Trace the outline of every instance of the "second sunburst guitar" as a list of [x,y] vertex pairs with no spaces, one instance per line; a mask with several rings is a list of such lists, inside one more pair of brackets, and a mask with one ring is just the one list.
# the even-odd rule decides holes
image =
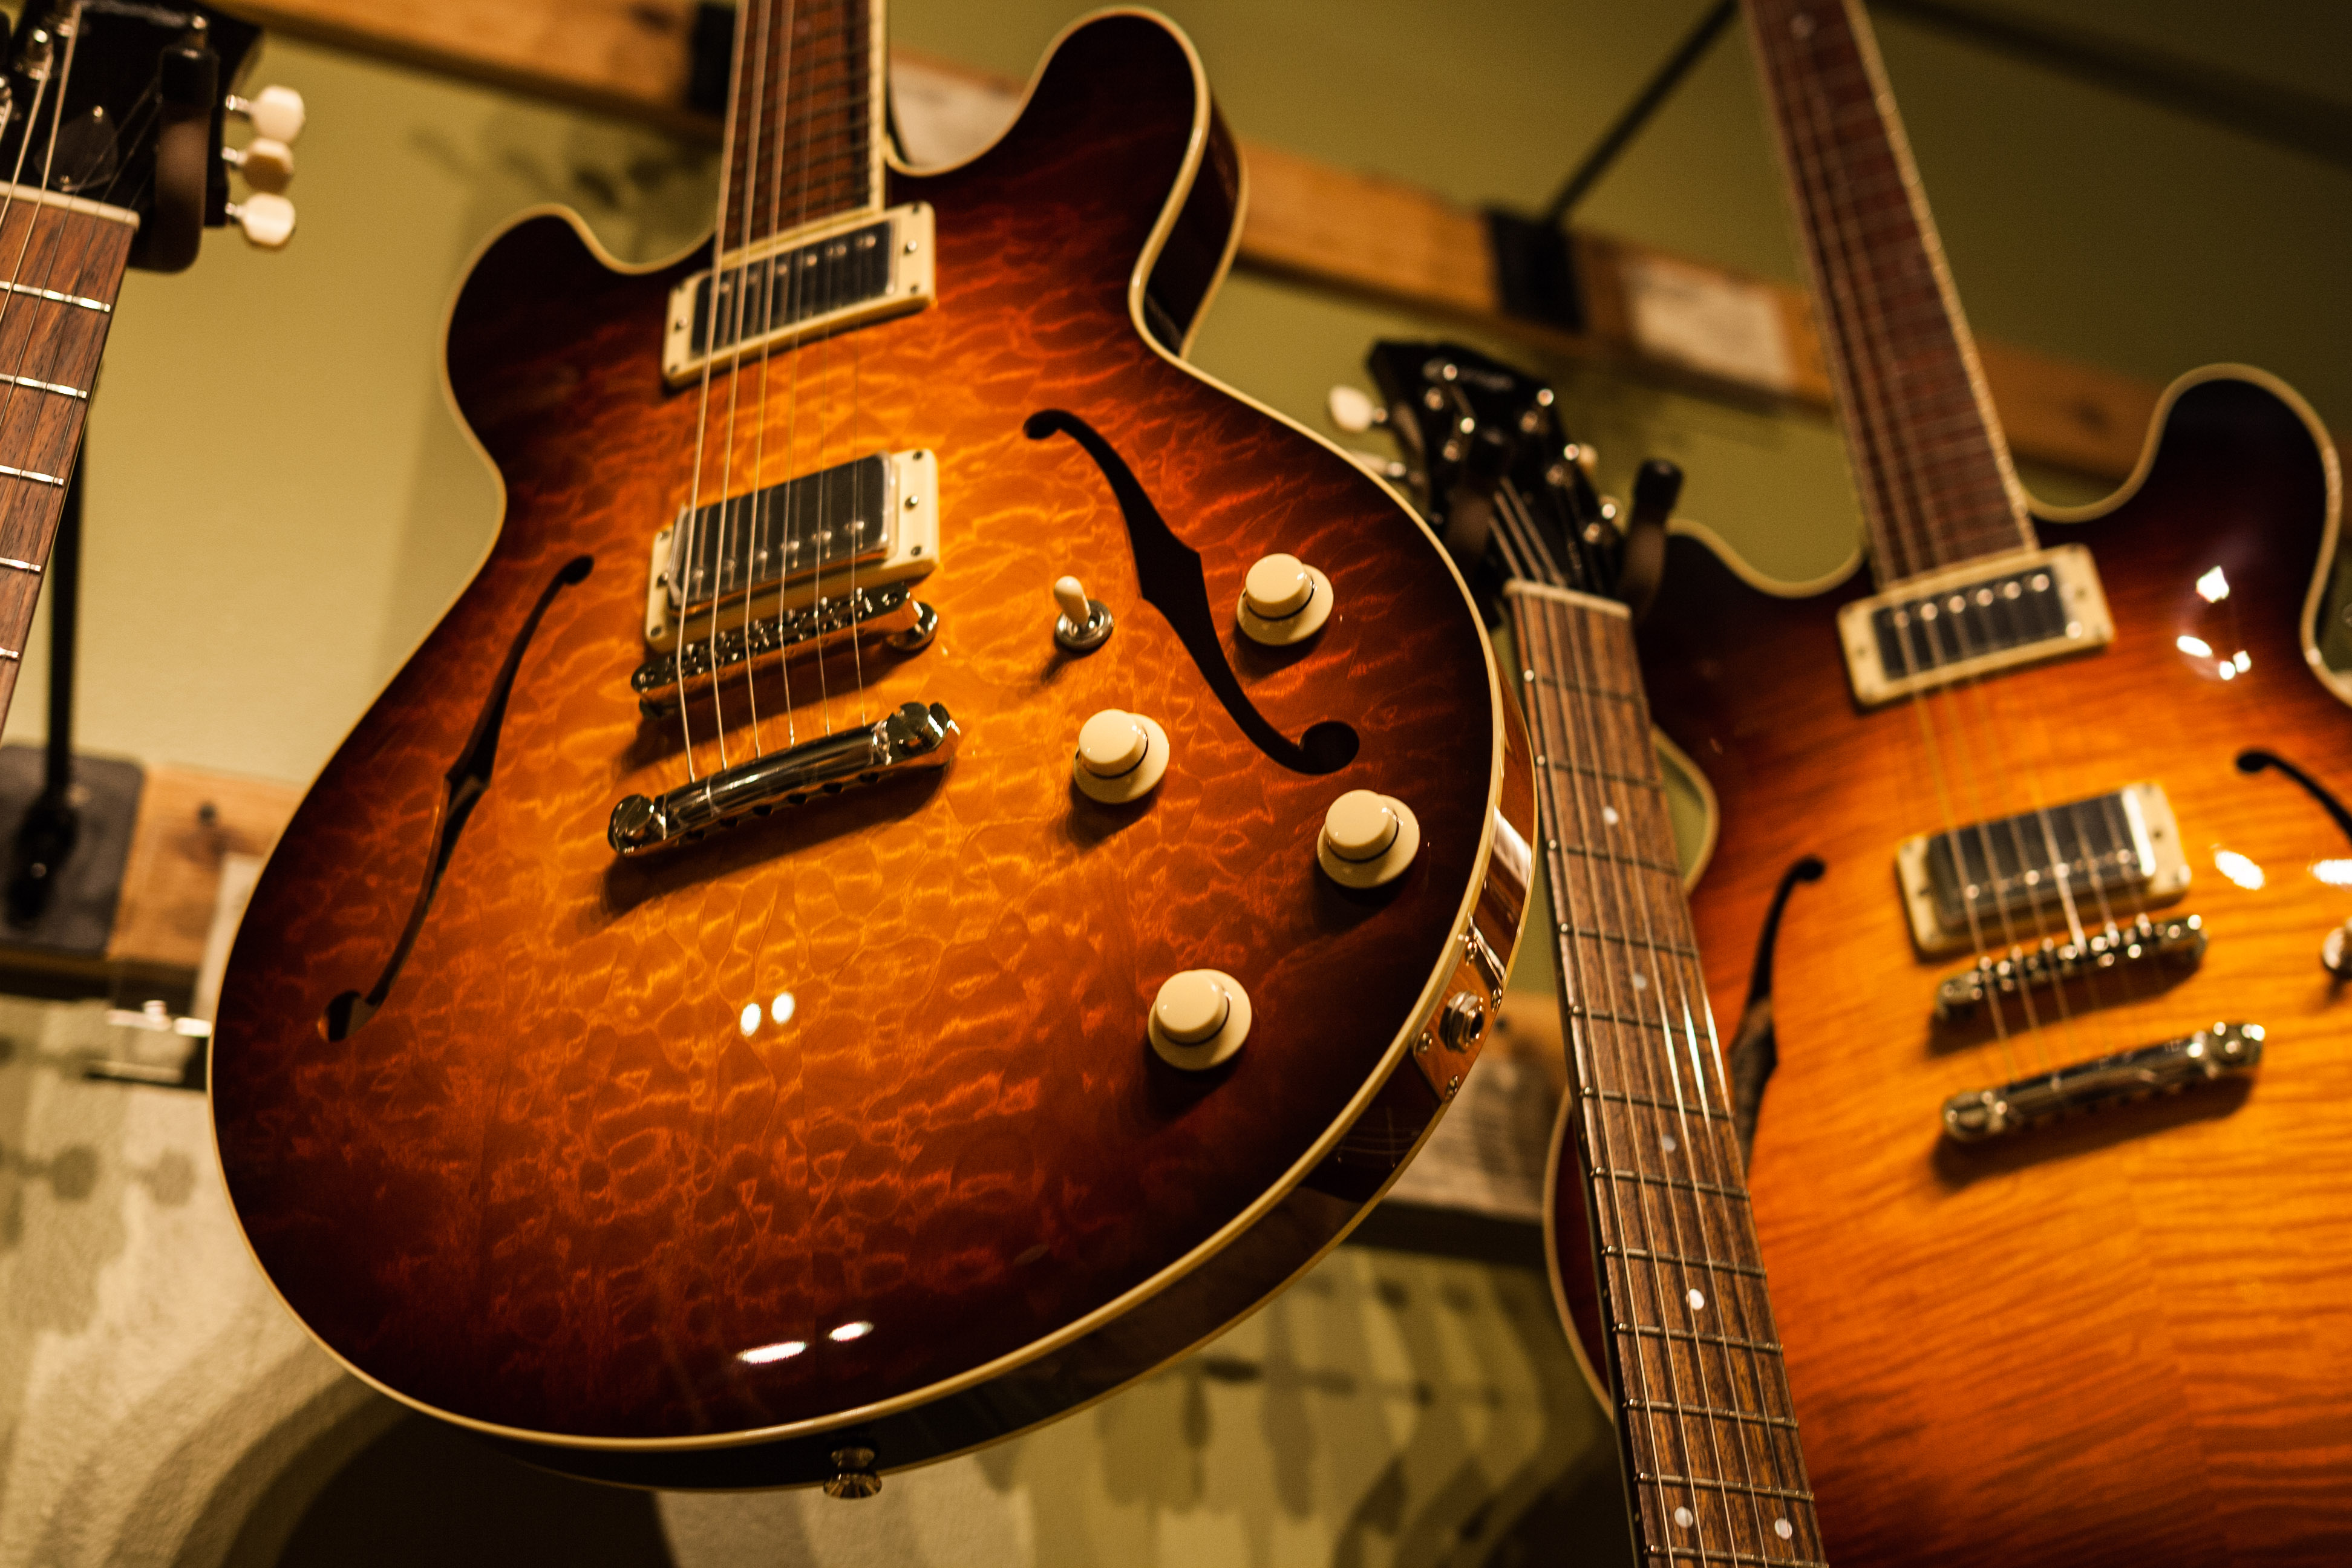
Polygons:
[[1695,536],[1675,538],[1640,646],[1656,721],[1705,770],[1721,804],[1721,835],[1692,900],[1715,998],[1734,1005],[1786,873],[1810,854],[1828,871],[1787,899],[1769,992],[1780,1057],[1756,1131],[1750,1188],[1831,1555],[1872,1563],[2326,1563],[2352,1557],[2352,1000],[2344,996],[2347,819],[2331,793],[2352,789],[2352,689],[2315,647],[2339,521],[2336,454],[2309,410],[2272,378],[2231,367],[2185,377],[2166,398],[2142,468],[2110,502],[2073,511],[2028,510],[1990,406],[1859,0],[1748,0],[1748,15],[1794,200],[1870,542],[1872,575],[1814,599],[1765,593]]
[[718,249],[645,270],[612,266],[565,214],[527,216],[488,245],[453,307],[447,363],[457,405],[504,481],[503,529],[478,574],[329,763],[264,873],[224,984],[212,1072],[228,1190],[257,1258],[296,1315],[345,1365],[407,1402],[581,1474],[666,1486],[812,1484],[862,1496],[887,1472],[1015,1432],[1114,1389],[1245,1313],[1339,1238],[1416,1147],[1477,1055],[1524,909],[1533,793],[1469,596],[1427,529],[1339,451],[1205,380],[1178,358],[1237,233],[1243,175],[1188,45],[1157,17],[1114,13],[1062,37],[1004,137],[968,163],[919,175],[884,159],[878,7],[756,0],[743,8]]

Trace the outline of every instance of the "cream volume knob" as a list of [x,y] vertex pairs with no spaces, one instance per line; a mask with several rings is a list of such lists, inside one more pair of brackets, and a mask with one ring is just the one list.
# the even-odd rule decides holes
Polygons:
[[1164,775],[1170,754],[1170,743],[1164,729],[1150,717],[1108,709],[1092,716],[1080,730],[1073,768],[1073,781],[1082,794],[1105,804],[1122,804],[1139,799],[1156,786]]
[[1220,971],[1202,969],[1179,972],[1162,984],[1148,1016],[1148,1036],[1156,1053],[1172,1066],[1192,1071],[1220,1066],[1240,1048],[1252,1025],[1252,1011],[1246,993],[1235,978]]
[[1360,788],[1342,795],[1330,805],[1318,842],[1318,859],[1324,871],[1343,887],[1368,889],[1383,885],[1403,873],[1419,849],[1421,835],[1415,816],[1399,799]]
[[1236,613],[1241,630],[1253,640],[1273,647],[1292,645],[1316,634],[1328,619],[1334,601],[1331,583],[1322,572],[1285,552],[1264,556],[1249,570]]

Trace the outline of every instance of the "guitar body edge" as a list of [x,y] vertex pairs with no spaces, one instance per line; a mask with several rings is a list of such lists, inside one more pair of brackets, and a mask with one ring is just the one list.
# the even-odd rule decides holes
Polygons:
[[[642,862],[613,860],[602,822],[619,795],[683,775],[677,722],[641,720],[625,677],[640,656],[646,542],[688,495],[698,389],[663,390],[655,353],[668,292],[701,253],[650,268],[614,268],[568,216],[526,217],[487,247],[451,313],[448,380],[468,431],[500,475],[506,518],[479,572],[331,762],[267,869],[226,982],[215,1068],[215,1131],[240,1225],[289,1309],[352,1372],[408,1404],[572,1467],[669,1485],[780,1485],[830,1479],[836,1446],[875,1447],[880,1469],[941,1458],[1103,1395],[1240,1316],[1339,1238],[1424,1136],[1475,1049],[1437,1064],[1412,1047],[1449,994],[1487,986],[1465,941],[1507,954],[1522,921],[1533,784],[1465,588],[1425,528],[1326,443],[1226,394],[1132,330],[1161,280],[1179,342],[1223,271],[1241,186],[1199,194],[1225,146],[1189,47],[1156,19],[1119,13],[1066,34],[1004,139],[956,170],[892,181],[939,213],[938,305],[769,362],[799,392],[709,444],[703,494],[727,493],[727,462],[772,480],[879,447],[939,452],[942,563],[920,586],[943,625],[924,653],[803,661],[762,719],[822,730],[851,701],[946,700],[968,731],[943,776],[870,790]],[[1286,736],[1338,714],[1360,729],[1361,753],[1326,777],[1276,766],[1200,683],[1203,659],[1146,605],[1106,475],[1075,444],[1024,434],[1034,414],[1059,407],[1089,421],[1202,562],[1228,660],[1253,705]],[[1160,977],[1204,963],[1246,976],[1259,1023],[1234,1064],[1196,1078],[1157,1062],[1139,1025]],[[1314,868],[1313,836],[1330,796],[1361,785],[1412,792],[1425,831],[1420,860],[1381,896],[1342,895]],[[1065,730],[1112,705],[1159,716],[1177,757],[1149,805],[1104,816],[1070,789]],[[1269,658],[1232,626],[1241,574],[1275,548],[1333,564],[1340,607],[1305,652]],[[1043,585],[1071,568],[1120,609],[1117,637],[1084,660],[1054,650]],[[333,1007],[380,971],[395,955],[382,1005]],[[1164,265],[1178,241],[1216,258],[1204,277]],[[487,772],[496,775],[461,801],[454,756]],[[708,728],[689,741],[702,769],[721,765]]]

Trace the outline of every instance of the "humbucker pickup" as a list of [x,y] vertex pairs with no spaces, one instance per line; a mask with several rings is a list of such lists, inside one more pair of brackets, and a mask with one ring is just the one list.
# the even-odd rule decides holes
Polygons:
[[785,346],[923,308],[935,300],[932,208],[917,202],[877,215],[869,210],[820,227],[806,228],[729,255],[716,277],[707,269],[685,279],[671,293],[662,357],[664,377],[674,386],[699,374],[714,354],[729,363],[757,351]]
[[2095,649],[2113,641],[2114,625],[2088,549],[2069,545],[1984,562],[1906,582],[1893,590],[1844,605],[1837,620],[1856,701],[1865,708],[1975,676]]
[[645,637],[650,648],[673,651],[681,639],[707,637],[715,616],[726,626],[772,616],[784,604],[797,605],[926,575],[939,563],[938,464],[929,450],[871,455],[688,510],[654,535],[650,552]]
[[2137,905],[2168,900],[2186,892],[2191,878],[2171,808],[2161,785],[2141,781],[2105,795],[1912,837],[1896,849],[1898,877],[1915,941],[1922,953],[2006,946],[2026,934],[2037,934],[2045,921],[2073,900],[2076,923],[2105,923],[2107,905],[2126,897]]

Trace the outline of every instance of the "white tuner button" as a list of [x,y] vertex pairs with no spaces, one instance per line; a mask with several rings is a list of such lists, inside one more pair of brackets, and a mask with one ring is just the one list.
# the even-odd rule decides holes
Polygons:
[[1319,631],[1328,618],[1334,599],[1330,581],[1322,572],[1285,552],[1264,556],[1249,570],[1236,613],[1241,630],[1253,640],[1272,647],[1297,643]]
[[250,100],[231,96],[225,107],[247,119],[259,136],[289,144],[299,138],[306,123],[306,105],[300,93],[292,88],[276,85],[266,87]]
[[1332,423],[1341,430],[1353,434],[1360,434],[1387,422],[1387,411],[1357,387],[1336,384],[1328,392],[1328,407]]
[[1180,972],[1162,984],[1148,1016],[1147,1033],[1155,1052],[1171,1066],[1189,1070],[1202,1070],[1221,1065],[1239,1050],[1252,1025],[1252,1011],[1247,994],[1237,980],[1220,971],[1202,969]]
[[296,212],[292,204],[283,196],[269,193],[254,193],[243,204],[227,204],[226,215],[239,226],[248,242],[258,248],[272,250],[283,247],[290,238],[296,226]]
[[1141,798],[1161,781],[1169,761],[1170,744],[1164,729],[1150,717],[1108,709],[1092,716],[1080,730],[1073,768],[1074,784],[1084,795],[1105,804],[1124,804]]
[[1421,837],[1415,815],[1398,799],[1360,788],[1342,795],[1329,806],[1318,843],[1318,862],[1334,881],[1352,889],[1370,889],[1391,881],[1404,871],[1419,850]]
[[281,194],[294,175],[294,156],[286,142],[257,136],[243,149],[223,149],[224,160],[239,170],[252,191]]
[[1089,598],[1080,580],[1069,574],[1056,578],[1051,588],[1059,614],[1055,627],[1055,641],[1071,652],[1090,652],[1108,639],[1113,628],[1113,618],[1106,605]]

